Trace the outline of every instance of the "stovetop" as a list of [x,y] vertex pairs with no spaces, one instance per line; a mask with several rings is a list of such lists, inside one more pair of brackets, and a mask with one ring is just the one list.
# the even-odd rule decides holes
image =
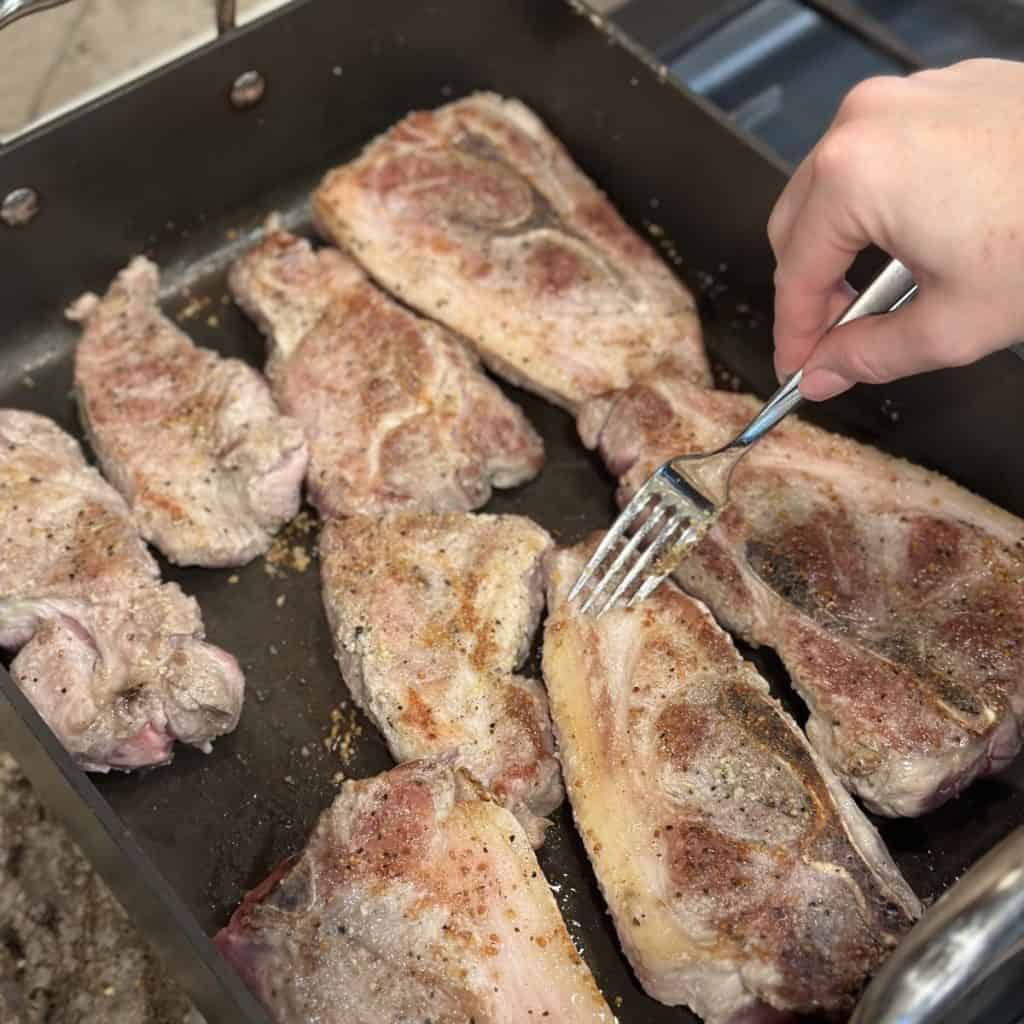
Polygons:
[[788,162],[796,163],[807,153],[827,127],[843,95],[860,80],[879,74],[900,74],[923,67],[940,67],[969,57],[985,56],[1024,59],[1024,0],[770,0],[632,0],[613,16],[620,26],[649,49],[686,85],[712,102]]

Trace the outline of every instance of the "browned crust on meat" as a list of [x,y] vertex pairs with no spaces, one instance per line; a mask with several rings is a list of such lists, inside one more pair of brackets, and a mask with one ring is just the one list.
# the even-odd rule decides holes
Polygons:
[[321,562],[324,598],[338,660],[353,697],[381,729],[397,761],[459,749],[465,762],[501,801],[523,815],[535,842],[542,836],[529,815],[548,815],[563,798],[545,699],[538,684],[514,674],[529,648],[541,607],[540,558],[551,542],[546,533],[527,519],[454,513],[435,515],[405,512],[381,518],[358,517],[328,522],[321,537]]
[[275,230],[240,258],[232,267],[229,280],[234,297],[270,339],[271,352],[267,370],[280,405],[303,424],[312,452],[307,481],[311,500],[323,515],[381,514],[405,508],[429,511],[469,510],[485,504],[495,487],[513,487],[537,475],[543,463],[543,443],[517,407],[483,373],[474,354],[453,334],[403,308],[368,280],[349,257],[331,248],[314,251],[307,240]]
[[493,371],[572,410],[586,399],[625,385],[669,359],[700,383],[711,383],[692,297],[650,247],[627,226],[602,193],[574,165],[563,147],[524,105],[489,94],[478,94],[429,112],[415,112],[367,147],[360,159],[330,172],[314,195],[314,214],[323,233],[351,251],[373,276],[403,300],[469,338]]
[[[775,646],[812,711],[808,734],[844,780],[875,809],[888,814],[919,814],[956,794],[977,775],[999,770],[1020,747],[1019,719],[1024,710],[1024,594],[1017,583],[1024,575],[1024,523],[932,472],[793,419],[775,430],[739,466],[732,482],[732,504],[677,574],[686,589],[707,601],[725,624],[749,642]],[[712,450],[745,424],[759,405],[751,396],[702,391],[675,374],[650,378],[581,412],[580,426],[620,479],[620,499],[626,500],[659,462],[675,454]]]
[[[332,807],[321,818],[302,856],[278,869],[246,899],[216,940],[220,949],[277,1018],[306,1020],[325,1012],[348,1019],[478,1021],[551,1019],[570,1024],[612,1024],[614,1019],[567,932],[522,828],[508,812],[480,796],[481,790],[452,757],[413,762],[371,779],[346,782]],[[542,977],[544,985],[523,984],[522,979]]]
[[578,824],[626,952],[648,992],[669,1004],[686,1002],[716,1022],[763,1004],[800,1012],[849,1010],[863,982],[921,909],[865,819],[706,609],[668,584],[636,609],[613,611],[596,620],[564,602],[569,587],[597,539],[546,557],[550,614],[545,631],[544,670],[568,790]]

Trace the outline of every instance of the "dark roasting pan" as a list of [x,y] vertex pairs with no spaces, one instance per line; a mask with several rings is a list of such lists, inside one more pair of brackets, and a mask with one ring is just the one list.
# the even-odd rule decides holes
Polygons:
[[[721,374],[765,395],[772,387],[769,320],[772,265],[763,227],[786,170],[637,54],[591,13],[559,0],[307,0],[293,4],[0,149],[0,197],[22,186],[38,191],[39,213],[22,227],[0,226],[0,403],[43,412],[81,436],[69,388],[74,331],[61,319],[64,306],[84,289],[102,289],[132,254],[146,249],[165,269],[166,307],[172,314],[207,298],[211,304],[184,324],[196,341],[262,366],[264,348],[255,330],[223,300],[225,266],[270,209],[280,209],[299,230],[309,230],[305,199],[317,177],[407,112],[483,87],[521,98],[536,109],[638,230],[656,222],[682,258],[683,271],[700,292],[709,346]],[[243,892],[300,845],[335,791],[332,777],[343,767],[323,746],[332,708],[347,697],[330,652],[315,566],[270,577],[260,559],[229,584],[230,572],[164,569],[200,600],[211,639],[237,654],[247,673],[248,691],[241,727],[206,756],[182,748],[172,766],[142,774],[88,778],[76,770],[0,668],[0,745],[11,750],[193,996],[211,1024],[266,1021],[206,938],[225,922]],[[1024,363],[1005,352],[976,366],[855,393],[812,411],[815,419],[945,472],[1013,512],[1024,515],[1024,474],[1020,473]],[[979,783],[960,799],[923,819],[882,823],[882,832],[914,889],[933,899],[1024,820],[1024,759],[999,778]],[[565,808],[540,857],[571,929],[621,1021],[642,1024],[693,1020],[644,996],[624,962]],[[612,481],[577,443],[570,418],[535,398],[515,393],[547,442],[548,463],[540,480],[492,501],[490,510],[529,513],[565,542],[610,521]],[[365,722],[348,775],[366,776],[391,766],[380,737]],[[258,104],[239,110],[230,103],[231,84],[246,71],[259,71],[267,88]],[[748,652],[786,698],[786,676],[771,656]],[[1015,971],[1011,963],[993,991],[1009,992]],[[928,1020],[969,1020],[960,1010]],[[294,540],[313,548],[315,533]]]

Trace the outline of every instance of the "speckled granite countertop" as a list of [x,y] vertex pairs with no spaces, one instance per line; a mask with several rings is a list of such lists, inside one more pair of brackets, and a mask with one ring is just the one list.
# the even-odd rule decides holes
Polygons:
[[116,901],[57,821],[42,807],[12,758],[0,751],[0,1022],[11,1024],[202,1024],[202,1020],[173,980],[168,978]]

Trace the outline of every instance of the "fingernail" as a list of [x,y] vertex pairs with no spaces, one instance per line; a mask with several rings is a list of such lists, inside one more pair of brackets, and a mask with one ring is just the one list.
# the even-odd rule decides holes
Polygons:
[[781,385],[785,383],[791,375],[791,371],[784,370],[778,363],[774,363],[774,370],[778,383]]
[[829,369],[820,368],[805,372],[800,384],[800,392],[806,398],[815,401],[821,401],[835,396],[850,388],[853,383],[841,375]]

